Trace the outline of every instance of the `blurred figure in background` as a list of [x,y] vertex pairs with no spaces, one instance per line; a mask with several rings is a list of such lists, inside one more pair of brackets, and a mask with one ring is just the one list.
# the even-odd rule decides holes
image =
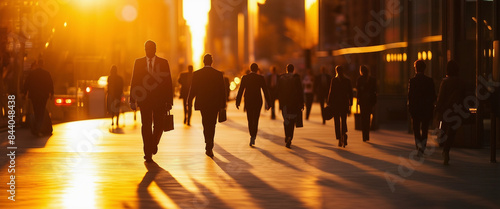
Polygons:
[[269,89],[271,99],[269,104],[271,108],[271,119],[275,119],[276,118],[275,111],[275,100],[279,99],[278,98],[278,84],[279,76],[276,70],[276,66],[272,66],[270,69],[270,75],[269,73],[266,77],[267,86]]
[[117,70],[117,66],[113,65],[110,70],[110,74],[107,81],[108,85],[108,89],[107,102],[108,111],[111,115],[112,123],[112,128],[114,124],[114,118],[116,115],[116,126],[118,129],[119,125],[119,118],[121,107],[121,99],[123,95],[123,88],[124,86],[122,77],[118,75]]
[[238,110],[239,108],[243,94],[244,92],[244,109],[247,113],[248,126],[250,135],[250,146],[255,145],[255,141],[258,129],[258,124],[263,101],[262,102],[261,88],[264,93],[266,104],[266,110],[270,109],[270,100],[271,100],[267,86],[265,80],[263,76],[258,74],[259,69],[257,63],[252,63],[250,67],[252,73],[244,76],[243,75],[236,99],[236,106]]
[[[449,165],[449,151],[455,139],[456,133],[460,125],[454,120],[450,120],[450,118],[461,117],[459,114],[469,113],[469,110],[464,108],[461,104],[465,101],[465,82],[459,78],[459,68],[457,63],[453,60],[448,62],[446,70],[446,76],[441,82],[438,95],[436,107],[436,112],[439,121],[442,121],[441,128],[445,133],[440,137],[445,141],[440,141],[440,145],[443,145],[443,150],[442,154],[443,158],[443,165]],[[444,119],[445,111],[454,109],[453,113],[452,110]]]
[[304,94],[305,99],[306,113],[306,121],[307,119],[308,121],[311,110],[314,97],[314,76],[311,69],[307,69],[302,81]]
[[[326,70],[327,68],[323,65],[320,69],[320,73],[316,78],[314,84],[314,91],[316,95],[317,100],[319,101],[321,110],[322,116],[323,117],[323,113],[325,102],[328,96],[330,85],[331,79],[331,75],[328,74]],[[323,118],[322,122],[324,125],[327,121]]]
[[408,86],[408,109],[412,119],[415,142],[416,148],[420,157],[425,151],[428,135],[428,131],[430,122],[432,118],[434,107],[434,102],[436,101],[435,86],[432,78],[425,76],[426,63],[422,60],[416,60],[414,64],[416,74],[415,77],[410,79]]
[[356,88],[357,90],[357,103],[360,107],[361,122],[363,139],[364,142],[369,141],[370,121],[370,117],[373,111],[373,108],[376,102],[377,98],[376,92],[377,92],[376,82],[375,78],[369,75],[369,70],[366,66],[362,65],[359,71],[361,76],[357,80]]
[[43,60],[38,60],[35,70],[31,71],[25,81],[23,89],[23,94],[28,96],[32,103],[34,114],[34,120],[32,124],[31,130],[34,135],[40,137],[52,134],[52,125],[50,117],[46,108],[47,101],[49,98],[52,99],[54,94],[54,90],[52,78],[49,72],[43,69]]
[[335,69],[337,76],[331,80],[331,85],[329,94],[328,99],[328,105],[332,106],[334,118],[336,139],[339,140],[338,145],[340,147],[345,147],[347,144],[347,122],[346,124],[347,115],[350,111],[352,105],[353,99],[352,85],[350,80],[344,76],[344,67],[338,64]]
[[292,64],[288,64],[286,68],[287,73],[283,74],[279,77],[278,86],[278,93],[280,109],[282,113],[284,121],[285,139],[286,147],[290,148],[294,133],[295,124],[299,114],[300,114],[304,107],[304,99],[302,86],[300,76],[294,73],[294,67]]
[[179,77],[178,82],[181,86],[179,99],[180,97],[183,101],[184,117],[184,124],[186,124],[190,127],[190,121],[192,113],[192,108],[188,106],[189,103],[188,98],[189,94],[189,90],[191,86],[193,74],[193,66],[189,64],[188,68],[188,72],[181,73]]

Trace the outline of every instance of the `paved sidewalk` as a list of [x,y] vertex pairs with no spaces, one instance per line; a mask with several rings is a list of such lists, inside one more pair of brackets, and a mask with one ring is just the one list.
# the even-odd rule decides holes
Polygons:
[[35,139],[25,129],[17,132],[15,202],[8,200],[9,164],[6,145],[7,133],[1,134],[0,180],[0,208],[218,208],[433,208],[500,208],[500,165],[489,163],[489,149],[452,149],[450,166],[442,166],[441,148],[437,148],[430,141],[428,156],[420,161],[416,161],[412,136],[404,132],[381,130],[372,133],[370,142],[364,143],[361,139],[361,132],[353,130],[353,117],[348,118],[349,142],[347,148],[337,148],[333,133],[333,121],[322,126],[318,104],[314,105],[310,121],[304,121],[304,128],[296,129],[291,149],[285,148],[282,120],[269,120],[270,112],[262,112],[259,132],[255,147],[248,147],[250,137],[246,123],[246,113],[235,109],[234,102],[228,103],[228,121],[217,125],[215,155],[214,160],[205,156],[203,135],[199,111],[194,112],[191,128],[182,124],[182,104],[177,100],[174,109],[176,129],[163,135],[158,154],[153,157],[156,163],[144,164],[139,121],[133,122],[131,113],[126,114],[123,128],[110,133],[110,119],[101,119],[62,123],[54,126],[54,136]]

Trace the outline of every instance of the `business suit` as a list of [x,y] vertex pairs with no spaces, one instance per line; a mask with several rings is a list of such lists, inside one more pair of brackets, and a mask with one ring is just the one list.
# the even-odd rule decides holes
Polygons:
[[356,87],[357,91],[357,102],[360,107],[361,122],[362,130],[363,141],[369,141],[370,121],[370,117],[372,113],[374,106],[376,102],[376,94],[377,90],[375,78],[369,76],[363,75],[358,78]]
[[184,115],[184,124],[190,125],[190,121],[192,113],[192,108],[188,107],[188,103],[189,89],[190,89],[192,80],[193,74],[192,72],[185,72],[180,74],[178,81],[178,82],[181,86],[179,99],[180,97],[183,101]]
[[287,144],[291,143],[293,138],[295,125],[298,115],[302,113],[301,111],[304,107],[304,99],[303,94],[302,83],[299,75],[291,73],[288,73],[280,75],[278,83],[278,94],[280,109],[282,113],[284,120],[285,140]]
[[189,101],[195,99],[194,104],[195,110],[201,111],[204,136],[206,145],[205,149],[208,156],[213,157],[212,151],[214,144],[215,127],[216,127],[218,112],[222,109],[226,107],[226,99],[224,82],[223,73],[209,66],[206,66],[193,73],[193,78],[189,94]]
[[236,107],[239,107],[242,99],[243,93],[245,98],[244,103],[244,109],[247,113],[248,126],[250,135],[253,142],[256,137],[258,129],[258,124],[263,101],[262,102],[261,88],[264,93],[265,98],[268,105],[270,105],[271,98],[264,77],[254,72],[250,73],[250,74],[243,76],[239,90],[236,99]]
[[279,75],[276,73],[270,73],[266,78],[266,84],[269,89],[271,100],[269,104],[271,107],[271,119],[275,119],[276,116],[274,104],[275,104],[275,100],[279,99],[278,98],[278,85]]
[[[331,79],[331,84],[328,99],[328,105],[332,106],[332,109],[334,114],[335,130],[336,138],[340,140],[343,134],[344,136],[345,144],[346,141],[347,123],[346,124],[347,115],[350,111],[349,109],[352,105],[353,97],[351,81],[347,78],[343,76],[338,76]],[[342,134],[340,128],[340,123],[342,123]]]
[[[324,105],[326,100],[327,100],[330,86],[331,78],[332,77],[328,74],[324,73],[317,76],[316,77],[314,84],[314,88],[316,95],[317,100],[319,101],[322,115],[323,116]],[[324,125],[326,121],[323,117],[323,123]]]
[[[38,68],[30,72],[30,73],[26,79],[24,85],[23,94],[29,94],[33,107],[34,114],[35,118],[33,130],[33,134],[38,135],[47,135],[52,133],[52,128],[50,127],[48,131],[42,130],[43,122],[46,116],[45,112],[46,110],[46,104],[49,97],[54,94],[54,90],[53,83],[50,73],[42,68]],[[45,132],[47,133],[40,133]]]
[[[443,140],[445,137],[446,140],[440,143],[443,147],[443,155],[445,155],[449,158],[448,154],[453,143],[455,139],[456,133],[459,127],[456,121],[452,118],[462,118],[460,112],[469,114],[469,110],[464,108],[461,104],[463,104],[465,99],[466,83],[457,76],[450,76],[443,79],[440,85],[436,107],[436,113],[438,117],[438,120],[442,121],[442,125],[441,129],[444,131]],[[444,113],[448,110],[453,110],[447,115]]]
[[[163,119],[167,109],[173,104],[173,91],[170,70],[168,60],[155,56],[153,62],[147,60],[149,57],[143,57],[135,60],[134,68],[131,83],[130,102],[135,103],[136,101],[141,110],[141,116],[143,144],[143,149],[146,160],[150,160],[153,154],[155,154],[158,150],[158,145],[163,132]],[[147,66],[149,62],[152,66]]]
[[428,136],[428,132],[429,124],[432,118],[434,107],[434,102],[436,101],[435,86],[432,78],[425,76],[424,73],[417,73],[414,78],[410,79],[408,87],[408,107],[412,120],[413,124],[413,128],[415,140],[415,144],[417,149],[422,152],[425,150]]

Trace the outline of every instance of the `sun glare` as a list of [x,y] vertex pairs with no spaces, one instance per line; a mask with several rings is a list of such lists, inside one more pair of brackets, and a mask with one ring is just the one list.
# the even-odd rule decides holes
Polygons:
[[318,41],[318,27],[319,23],[318,16],[318,1],[316,0],[305,0],[305,14],[306,12],[305,37],[306,37],[305,44],[307,48],[310,48],[316,45]]
[[202,67],[202,57],[205,52],[205,44],[207,33],[208,17],[208,13],[211,8],[211,0],[183,0],[183,14],[191,33],[191,44],[192,52],[193,66],[196,68]]

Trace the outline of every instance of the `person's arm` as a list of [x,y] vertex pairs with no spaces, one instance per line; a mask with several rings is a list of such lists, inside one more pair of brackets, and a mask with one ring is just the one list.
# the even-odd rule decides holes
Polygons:
[[246,87],[246,83],[247,77],[245,76],[243,76],[237,95],[236,100],[236,106],[238,110],[241,102],[242,97]]
[[347,84],[348,89],[347,87],[348,92],[347,92],[348,94],[349,102],[349,106],[350,108],[353,104],[353,90],[352,85],[350,80],[346,80],[349,82],[347,82],[348,86]]
[[303,89],[301,80],[299,75],[295,75],[296,77],[296,85],[298,89],[297,95],[299,95],[301,96],[298,96],[299,100],[299,105],[301,108],[301,110],[304,109],[304,97],[303,95],[304,91]]
[[332,105],[333,103],[334,87],[334,83],[335,83],[334,79],[336,78],[332,78],[330,82],[330,86],[328,95],[327,104],[328,105]]
[[227,104],[226,103],[227,99],[226,90],[226,86],[224,77],[222,73],[220,73],[220,86],[221,90],[220,88],[222,98],[221,101],[221,109],[225,109]]
[[130,107],[132,110],[136,110],[137,109],[136,98],[135,99],[136,95],[135,95],[137,92],[139,87],[139,83],[140,81],[138,77],[138,60],[135,60],[132,76],[131,81],[130,95],[129,98]]
[[169,64],[167,60],[165,60],[166,71],[167,73],[164,79],[165,84],[164,89],[165,87],[166,97],[166,105],[165,103],[167,110],[168,110],[172,109],[173,103],[173,86]]
[[267,85],[266,84],[264,77],[262,77],[261,82],[262,83],[261,87],[263,92],[264,92],[264,96],[266,103],[266,110],[270,109],[271,108],[273,104],[272,105],[270,93]]
[[47,73],[48,77],[49,93],[49,98],[52,99],[54,98],[54,87],[52,78],[50,74],[51,73]]

